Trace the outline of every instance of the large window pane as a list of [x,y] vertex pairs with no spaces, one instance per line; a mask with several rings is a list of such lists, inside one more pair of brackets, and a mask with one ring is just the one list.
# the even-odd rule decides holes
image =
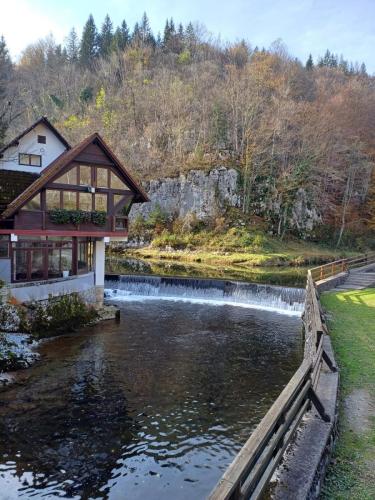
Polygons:
[[112,171],[111,174],[111,188],[114,189],[128,190],[128,186],[115,174]]
[[76,210],[77,208],[77,192],[65,191],[63,193],[63,208],[69,210]]
[[40,249],[34,249],[30,250],[30,263],[31,267],[30,272],[30,279],[32,280],[43,279],[44,275],[44,261],[43,257],[44,253],[42,248],[38,248]]
[[85,211],[91,212],[92,210],[92,194],[88,193],[84,193],[80,192],[79,195],[79,209]]
[[81,165],[80,168],[80,185],[87,185],[91,186],[92,185],[91,176],[91,167],[89,166],[85,166]]
[[102,188],[108,188],[108,171],[106,168],[102,168],[98,167],[96,170],[96,174],[97,178],[96,186]]
[[40,194],[38,194],[28,202],[22,207],[22,210],[37,211],[41,210],[41,203]]
[[107,211],[107,195],[105,194],[100,194],[96,193],[95,196],[95,210],[100,211]]
[[51,210],[55,209],[60,208],[60,191],[58,190],[46,190],[46,202],[47,210]]
[[74,167],[68,171],[64,174],[56,179],[55,179],[54,183],[68,184],[77,185],[77,169],[78,168]]

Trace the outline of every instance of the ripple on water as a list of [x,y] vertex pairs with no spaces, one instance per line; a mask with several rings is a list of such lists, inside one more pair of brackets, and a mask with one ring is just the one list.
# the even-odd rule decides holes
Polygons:
[[9,500],[20,498],[124,498],[124,494],[133,500],[148,498],[171,498],[178,500],[205,497],[299,364],[302,353],[299,318],[270,312],[229,306],[213,307],[209,305],[150,301],[146,302],[119,303],[122,313],[120,323],[108,322],[72,335],[46,342],[41,347],[43,362],[30,368],[27,384],[15,384],[0,394],[0,491],[9,491]]

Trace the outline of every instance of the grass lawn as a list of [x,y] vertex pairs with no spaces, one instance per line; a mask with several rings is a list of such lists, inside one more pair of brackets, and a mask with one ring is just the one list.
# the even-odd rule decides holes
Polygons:
[[291,238],[284,240],[270,236],[263,232],[233,227],[226,231],[218,232],[205,230],[176,234],[165,230],[160,235],[153,238],[151,245],[145,248],[132,250],[133,255],[143,258],[154,259],[158,258],[211,265],[235,266],[242,267],[267,266],[281,266],[285,265],[300,266],[309,266],[337,259],[342,256],[349,256],[353,253],[303,241],[296,238]]
[[330,292],[322,294],[321,301],[329,316],[329,324],[336,360],[340,368],[340,406],[339,435],[334,454],[332,463],[329,467],[322,498],[329,499],[375,499],[375,288],[368,289],[344,292]]

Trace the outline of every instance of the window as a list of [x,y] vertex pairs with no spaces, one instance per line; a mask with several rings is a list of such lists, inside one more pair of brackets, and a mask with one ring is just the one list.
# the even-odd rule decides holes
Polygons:
[[127,185],[116,175],[112,172],[111,173],[111,188],[114,189],[119,189],[124,190],[128,189]]
[[41,144],[46,144],[46,136],[44,135],[38,135],[37,138],[37,142]]
[[98,211],[107,211],[107,194],[100,194],[96,193],[95,196],[95,210]]
[[63,194],[63,208],[69,210],[76,210],[77,208],[77,194],[76,192],[68,191],[64,191]]
[[54,183],[77,185],[77,167],[73,167],[64,174],[56,179],[55,178]]
[[47,210],[51,210],[60,208],[60,191],[56,190],[46,190],[46,204]]
[[81,165],[80,168],[80,175],[79,184],[82,185],[86,185],[90,186],[92,185],[91,174],[91,167],[89,166],[85,166]]
[[42,163],[41,159],[41,155],[32,154],[20,153],[19,154],[19,165],[35,166],[40,167],[41,167]]
[[92,194],[88,193],[79,192],[79,209],[83,211],[91,212],[92,210]]
[[26,203],[22,208],[22,210],[34,211],[38,211],[41,210],[41,201],[40,194],[37,195]]
[[9,236],[7,235],[0,235],[0,259],[3,258],[8,258],[9,256],[9,249],[10,245]]
[[96,174],[97,178],[96,182],[96,186],[100,188],[108,188],[108,171],[106,168],[102,168],[98,167],[96,170]]

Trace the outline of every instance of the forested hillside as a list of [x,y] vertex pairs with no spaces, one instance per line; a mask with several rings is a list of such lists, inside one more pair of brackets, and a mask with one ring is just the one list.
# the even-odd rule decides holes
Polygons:
[[300,62],[291,56],[280,42],[268,49],[254,48],[243,42],[224,45],[209,37],[203,29],[192,24],[176,26],[172,19],[168,20],[163,34],[154,37],[146,15],[131,31],[125,22],[115,29],[108,15],[99,29],[90,15],[80,40],[73,28],[63,46],[57,45],[51,36],[26,48],[17,64],[10,60],[4,38],[0,45],[0,141],[4,142],[18,131],[41,115],[47,115],[73,144],[95,130],[99,131],[140,180],[174,175],[189,169],[231,166],[241,171],[243,194],[242,210],[246,216],[261,219],[273,233],[282,236],[291,232],[304,237],[290,222],[291,209],[302,200],[308,209],[316,212],[315,238],[343,244],[350,239],[364,239],[370,246],[375,222],[375,79],[367,74],[365,66],[350,62],[328,51],[319,61]]

